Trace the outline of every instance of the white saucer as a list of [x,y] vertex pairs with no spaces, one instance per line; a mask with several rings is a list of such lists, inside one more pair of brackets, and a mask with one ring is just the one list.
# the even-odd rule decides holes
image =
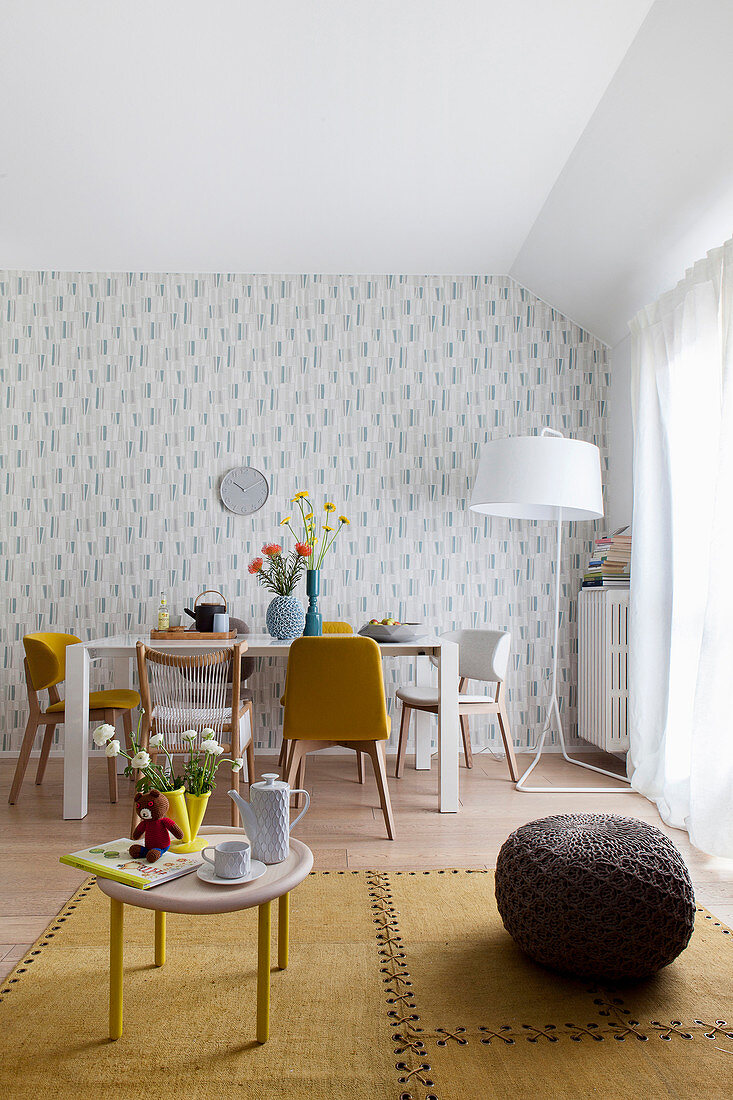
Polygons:
[[266,873],[267,867],[263,862],[252,859],[249,873],[243,877],[235,878],[226,878],[217,876],[213,868],[205,863],[197,869],[197,877],[207,883],[224,886],[241,885],[256,880]]

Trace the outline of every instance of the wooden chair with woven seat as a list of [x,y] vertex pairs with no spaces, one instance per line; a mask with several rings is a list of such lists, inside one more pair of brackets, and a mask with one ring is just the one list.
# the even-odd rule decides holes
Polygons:
[[[510,651],[511,637],[508,632],[476,629],[464,629],[441,634],[444,639],[457,643],[459,648],[459,715],[466,768],[472,768],[472,755],[468,718],[480,714],[496,714],[511,778],[515,783],[518,775],[506,705],[505,680]],[[395,777],[400,778],[403,773],[411,715],[413,711],[422,711],[437,715],[439,711],[439,688],[416,686],[397,690],[396,696],[402,703],[402,708]],[[494,695],[467,695],[466,691],[469,679],[495,684]]]
[[[66,648],[70,645],[79,644],[81,639],[71,634],[48,632],[26,634],[23,640],[25,652],[24,668],[30,711],[8,801],[13,805],[17,801],[37,731],[42,724],[45,728],[35,780],[36,785],[42,784],[56,726],[65,723],[65,702],[60,696],[58,687],[65,679]],[[111,689],[89,693],[89,717],[91,721],[108,723],[114,727],[122,717],[124,739],[129,752],[131,744],[132,725],[131,710],[140,704],[140,695],[131,689]],[[108,777],[110,802],[116,802],[118,796],[116,759],[108,758]],[[44,710],[37,694],[44,690],[48,690],[49,704]]]
[[[203,728],[213,729],[219,742],[232,758],[238,758],[246,750],[248,783],[254,781],[254,755],[252,735],[252,703],[250,698],[242,699],[240,693],[242,658],[242,644],[197,654],[178,654],[152,649],[140,641],[137,645],[137,663],[144,716],[140,743],[155,761],[158,753],[148,745],[151,734],[160,733],[170,756],[187,753],[189,745],[181,739],[184,732],[194,728],[199,737]],[[231,801],[231,825],[238,825],[237,806]],[[238,791],[240,784],[240,772],[233,772],[232,784]],[[242,725],[247,717],[250,730],[243,732]],[[228,741],[222,738],[223,733],[229,735]]]
[[287,746],[286,777],[291,787],[304,787],[306,754],[328,747],[341,746],[369,756],[373,765],[388,838],[393,841],[395,834],[394,823],[386,775],[385,747],[390,731],[390,721],[386,710],[381,655],[377,643],[365,637],[331,635],[323,637],[300,637],[292,643],[289,653],[284,704],[283,738]]

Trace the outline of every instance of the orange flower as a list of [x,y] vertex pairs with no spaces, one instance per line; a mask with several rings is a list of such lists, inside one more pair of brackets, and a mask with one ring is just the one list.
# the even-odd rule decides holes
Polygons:
[[262,547],[262,551],[266,556],[271,557],[278,555],[282,552],[282,547],[276,543],[266,544]]
[[258,573],[262,570],[263,564],[263,559],[258,557],[251,562],[248,567],[248,572],[253,575]]
[[299,556],[305,558],[311,556],[312,552],[311,546],[306,543],[300,542],[296,542],[295,547],[296,551]]

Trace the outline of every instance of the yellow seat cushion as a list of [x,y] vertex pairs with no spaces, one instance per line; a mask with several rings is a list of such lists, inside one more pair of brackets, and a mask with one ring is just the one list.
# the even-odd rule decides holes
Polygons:
[[[89,710],[105,710],[110,709],[125,710],[134,708],[140,704],[140,696],[136,691],[129,689],[112,689],[89,693]],[[63,712],[65,708],[65,701],[61,700],[52,704],[47,708],[46,713],[54,713]]]

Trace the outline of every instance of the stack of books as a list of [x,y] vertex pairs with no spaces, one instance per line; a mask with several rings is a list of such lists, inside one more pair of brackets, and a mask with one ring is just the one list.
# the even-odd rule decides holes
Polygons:
[[584,574],[582,588],[630,588],[631,535],[626,533],[628,528],[624,527],[610,535],[596,539],[594,553]]

